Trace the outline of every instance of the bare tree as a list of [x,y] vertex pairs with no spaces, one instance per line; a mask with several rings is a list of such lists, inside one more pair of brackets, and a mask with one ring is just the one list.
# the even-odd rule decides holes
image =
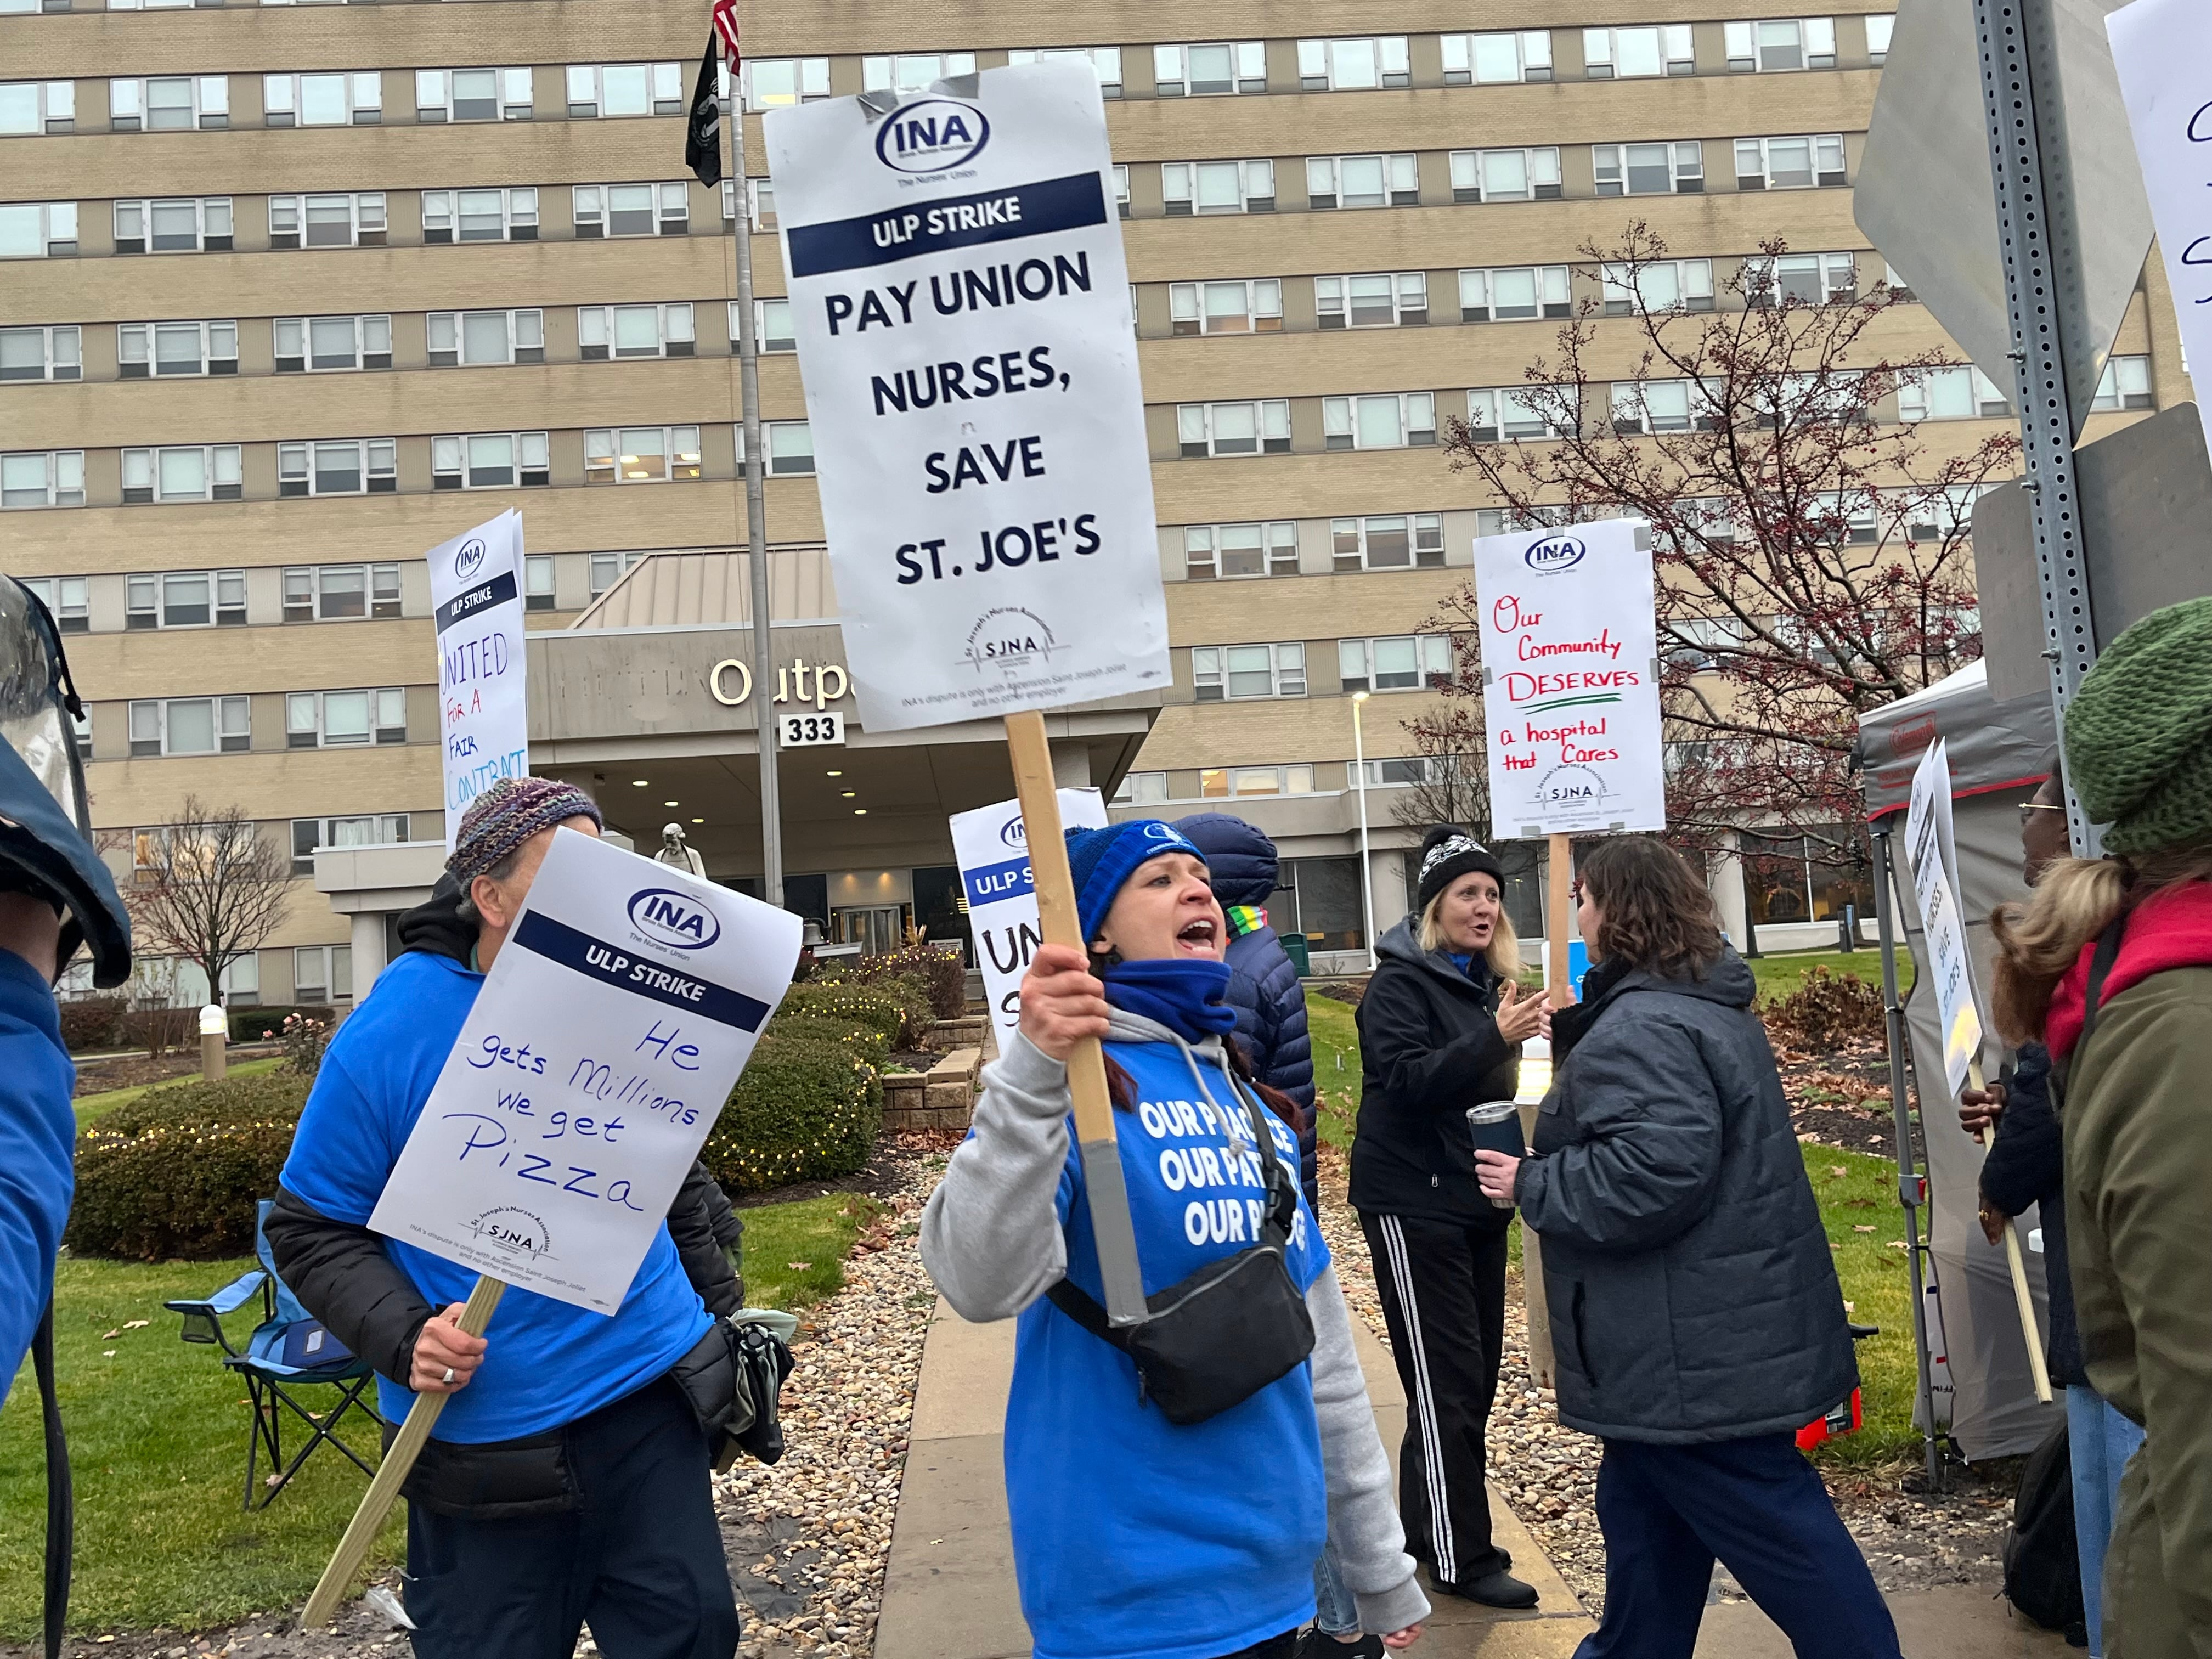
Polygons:
[[211,997],[221,1001],[222,975],[230,964],[255,952],[276,930],[285,917],[290,876],[289,853],[258,835],[253,821],[235,805],[216,809],[190,795],[171,817],[136,835],[137,878],[123,887],[138,951],[149,955],[169,955],[197,963],[206,975]]
[[1430,688],[1441,694],[1436,705],[1400,723],[1421,764],[1418,775],[1408,781],[1394,805],[1393,816],[1401,824],[1419,827],[1449,823],[1472,828],[1479,834],[1489,835],[1490,804],[1480,665],[1474,655],[1472,624],[1454,618],[1451,626],[1469,629],[1464,636],[1454,635],[1454,672],[1430,677]]
[[[1517,526],[1551,525],[1618,514],[1649,521],[1657,571],[1661,682],[1670,738],[1669,819],[1692,839],[1708,840],[1751,821],[1794,832],[1856,819],[1857,792],[1850,769],[1858,714],[1895,700],[1979,657],[1979,626],[1968,536],[1972,498],[2016,471],[2019,441],[2008,434],[1938,446],[1923,441],[1919,425],[1877,418],[1900,388],[1931,387],[1935,371],[1970,372],[1933,351],[1901,358],[1883,356],[1884,316],[1902,300],[1881,283],[1859,295],[1855,273],[1827,258],[1784,264],[1787,244],[1771,240],[1723,286],[1720,308],[1692,293],[1661,236],[1638,221],[1616,247],[1583,246],[1606,287],[1558,331],[1558,350],[1529,364],[1523,385],[1477,400],[1474,422],[1450,421],[1443,442],[1455,468],[1475,471]],[[1478,616],[1471,586],[1444,608],[1448,625],[1469,626]]]

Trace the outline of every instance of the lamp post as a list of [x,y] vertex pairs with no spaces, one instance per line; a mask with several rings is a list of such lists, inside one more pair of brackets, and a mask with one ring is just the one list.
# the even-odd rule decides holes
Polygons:
[[1355,775],[1358,805],[1360,857],[1364,933],[1369,973],[1372,974],[1377,967],[1376,947],[1367,793],[1361,717],[1362,707],[1370,694],[1361,690],[1352,698],[1355,748]]

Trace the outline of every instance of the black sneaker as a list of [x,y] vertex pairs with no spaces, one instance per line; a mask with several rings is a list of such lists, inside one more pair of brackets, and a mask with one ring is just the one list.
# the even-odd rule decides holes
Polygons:
[[1313,1626],[1300,1631],[1295,1659],[1384,1659],[1385,1650],[1379,1636],[1365,1633],[1349,1642],[1341,1641]]
[[1454,1583],[1436,1580],[1435,1588],[1441,1593],[1500,1609],[1523,1610],[1537,1607],[1539,1599],[1536,1589],[1500,1568],[1473,1579]]

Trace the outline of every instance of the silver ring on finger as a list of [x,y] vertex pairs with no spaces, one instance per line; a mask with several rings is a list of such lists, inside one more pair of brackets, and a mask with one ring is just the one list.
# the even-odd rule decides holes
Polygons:
[[441,1380],[442,1385],[448,1386],[452,1385],[455,1380],[455,1372],[453,1367],[449,1366],[445,1368]]

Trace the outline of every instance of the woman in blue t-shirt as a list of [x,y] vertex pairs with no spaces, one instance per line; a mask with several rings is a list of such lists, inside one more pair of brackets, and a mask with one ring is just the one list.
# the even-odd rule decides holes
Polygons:
[[[925,1263],[954,1309],[975,1322],[1020,1316],[1004,1448],[1018,1589],[1038,1659],[1288,1659],[1314,1609],[1312,1564],[1325,1540],[1334,1545],[1365,1628],[1393,1649],[1410,1646],[1429,1610],[1407,1556],[1343,1299],[1311,1212],[1300,1202],[1284,1256],[1316,1328],[1310,1359],[1217,1416],[1179,1427],[1141,1396],[1134,1363],[1044,1297],[1063,1278],[1096,1300],[1103,1297],[1080,1158],[1070,1130],[1066,1060],[1083,1037],[1103,1038],[1116,1110],[1120,1160],[1148,1296],[1253,1244],[1266,1194],[1254,1176],[1246,1065],[1226,1035],[1226,927],[1199,850],[1166,823],[1143,819],[1067,836],[1088,960],[1069,946],[1040,946],[1023,983],[1020,1029],[985,1078],[971,1136],[955,1154],[924,1215]],[[1261,1117],[1282,1159],[1296,1169],[1295,1109],[1277,1095]]]

